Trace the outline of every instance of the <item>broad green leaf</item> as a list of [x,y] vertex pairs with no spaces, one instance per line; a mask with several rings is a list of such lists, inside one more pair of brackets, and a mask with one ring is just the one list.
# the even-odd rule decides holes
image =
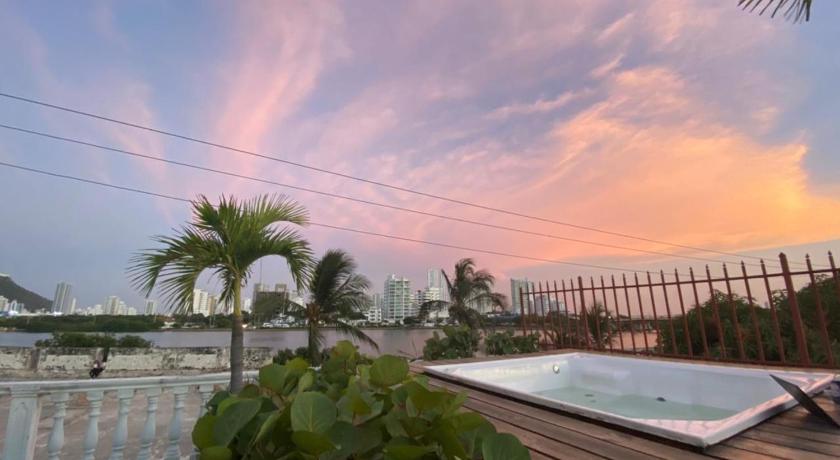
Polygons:
[[425,446],[421,446],[405,444],[389,444],[384,450],[387,459],[400,460],[413,460],[418,459],[433,451],[433,448]]
[[207,405],[207,409],[215,413],[219,404],[224,400],[228,398],[231,394],[227,390],[221,391],[214,394],[212,398],[208,401]]
[[262,441],[270,435],[281,419],[282,414],[279,410],[270,414],[266,420],[262,424],[255,438],[255,442],[258,443]]
[[370,382],[375,385],[381,387],[389,387],[401,382],[407,377],[409,370],[408,364],[406,360],[392,355],[383,355],[376,359],[373,363],[370,369]]
[[308,371],[298,380],[298,393],[303,392],[310,388],[314,384],[315,380],[315,375],[313,371]]
[[317,456],[336,448],[329,439],[324,434],[307,431],[295,431],[292,435],[292,441],[301,449],[310,454]]
[[443,453],[450,459],[461,459],[470,458],[464,448],[459,439],[453,426],[448,421],[442,421],[439,425],[431,434],[431,438],[436,440],[440,444],[443,449]]
[[338,356],[344,358],[350,358],[354,356],[356,352],[356,348],[350,341],[342,340],[337,342],[332,351]]
[[291,417],[292,427],[294,431],[308,431],[318,433],[325,433],[336,421],[336,407],[335,403],[323,394],[315,392],[305,392],[295,397],[291,409]]
[[197,448],[201,449],[215,445],[215,440],[213,434],[213,428],[215,424],[217,416],[209,414],[206,414],[197,420],[192,432],[192,439],[193,443]]
[[308,362],[304,358],[296,357],[285,364],[286,369],[290,372],[295,371],[299,372],[306,371],[310,366]]
[[446,420],[451,423],[456,433],[460,433],[472,430],[479,427],[485,423],[487,423],[486,419],[478,413],[472,412],[465,412],[453,416]]
[[260,388],[256,385],[252,384],[248,384],[242,389],[238,395],[238,397],[243,398],[257,398],[261,395]]
[[221,416],[227,409],[227,408],[238,402],[242,400],[236,396],[231,396],[219,403],[216,415]]
[[286,376],[286,367],[273,363],[263,367],[259,371],[259,379],[260,385],[273,391],[276,393],[282,393],[284,383]]
[[520,442],[516,437],[508,433],[497,433],[489,436],[482,439],[482,455],[484,460],[530,460],[530,453]]
[[406,417],[406,413],[401,409],[394,408],[382,417],[382,420],[388,433],[392,438],[403,437],[407,437],[408,434],[400,421]]
[[419,411],[426,411],[436,409],[443,413],[446,404],[452,397],[447,391],[430,391],[415,382],[410,382],[413,384],[410,388],[409,393],[409,397]]
[[485,420],[478,428],[459,434],[459,437],[466,449],[468,459],[469,458],[475,458],[481,450],[481,440],[487,438],[496,434],[495,426]]
[[227,446],[244,426],[259,413],[261,401],[250,399],[242,399],[228,406],[224,412],[219,415],[214,426],[213,431],[214,436],[217,445]]
[[233,454],[231,450],[224,446],[212,446],[200,450],[200,460],[229,460],[233,459]]

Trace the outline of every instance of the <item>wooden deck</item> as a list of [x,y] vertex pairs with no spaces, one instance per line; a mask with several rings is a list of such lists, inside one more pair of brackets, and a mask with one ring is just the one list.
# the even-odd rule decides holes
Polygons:
[[[464,391],[469,395],[465,407],[481,414],[496,426],[497,430],[514,434],[530,449],[533,459],[689,459],[710,458],[733,459],[840,459],[840,431],[815,418],[799,406],[795,407],[702,452],[683,445],[621,428],[592,421],[576,416],[514,400],[508,397],[429,376],[430,385],[455,391]],[[840,408],[823,395],[816,399],[826,411],[840,418]],[[445,364],[481,361],[489,358],[470,359],[434,362],[434,364]],[[412,364],[412,371],[423,374],[423,361]]]

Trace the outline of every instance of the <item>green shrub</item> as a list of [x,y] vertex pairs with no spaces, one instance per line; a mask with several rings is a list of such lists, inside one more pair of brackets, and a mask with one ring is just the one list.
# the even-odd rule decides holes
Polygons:
[[510,331],[504,331],[490,334],[485,337],[485,346],[487,354],[492,355],[503,355],[529,353],[533,353],[539,351],[539,336],[535,334],[521,336],[515,335]]
[[153,346],[153,342],[142,338],[142,337],[134,335],[126,335],[119,338],[116,343],[116,347],[121,348],[150,348]]
[[[283,364],[295,358],[301,358],[309,360],[309,353],[307,347],[299,347],[294,350],[289,349],[289,348],[278,350],[273,358],[273,362],[277,364]],[[317,365],[326,360],[330,353],[330,350],[324,348],[319,355],[317,362],[311,364]]]
[[441,338],[437,332],[434,332],[434,336],[426,341],[423,351],[423,359],[430,361],[442,359],[454,359],[472,357],[478,349],[480,339],[480,335],[477,331],[466,326],[457,327],[445,326],[443,330],[445,337]]
[[271,364],[260,369],[258,384],[249,384],[236,396],[225,391],[214,394],[207,406],[207,413],[196,421],[192,435],[193,444],[200,450],[200,459],[247,459],[258,460],[283,458],[320,459],[422,459],[445,458],[478,459],[529,459],[529,453],[513,435],[496,433],[494,427],[479,414],[459,410],[467,395],[432,389],[422,377],[410,377],[407,361],[399,357],[384,355],[369,364],[364,364],[365,359],[350,342],[342,341],[335,346],[320,369],[314,370],[303,358],[293,358],[283,365]]
[[74,332],[54,332],[50,339],[44,339],[36,341],[35,347],[56,347],[79,348],[109,348],[114,347],[137,348],[149,348],[153,346],[153,342],[146,340],[139,336],[133,335],[126,335],[117,340],[113,335],[107,334],[102,335],[98,334],[89,334]]

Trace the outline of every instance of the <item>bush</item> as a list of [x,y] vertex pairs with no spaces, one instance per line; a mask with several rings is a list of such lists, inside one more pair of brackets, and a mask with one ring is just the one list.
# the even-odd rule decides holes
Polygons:
[[248,384],[237,396],[224,391],[215,394],[207,404],[207,413],[196,421],[191,438],[202,459],[250,459],[257,460],[283,458],[354,459],[392,458],[397,459],[442,458],[527,460],[530,454],[513,435],[496,433],[493,425],[477,413],[459,411],[466,395],[431,389],[422,377],[410,377],[407,361],[387,354],[368,364],[362,364],[364,359],[350,342],[342,341],[333,348],[320,370],[314,370],[303,358],[293,358],[284,365],[271,364],[260,369],[258,384]]
[[[283,364],[295,358],[302,358],[309,361],[309,353],[307,347],[297,347],[294,351],[288,348],[276,351],[277,352],[273,358],[273,362],[277,364]],[[318,361],[311,364],[317,365],[326,360],[329,355],[330,351],[326,349],[321,351],[317,360]]]
[[423,350],[423,359],[429,361],[444,359],[454,359],[472,357],[478,349],[478,345],[480,340],[480,336],[478,332],[466,326],[457,327],[445,326],[443,330],[445,337],[441,338],[436,330],[433,337],[427,340]]
[[143,337],[132,335],[126,335],[116,340],[116,347],[121,348],[150,348],[153,346],[153,342],[142,338]]
[[133,335],[126,335],[117,340],[113,335],[107,334],[103,335],[95,334],[89,334],[74,332],[54,332],[51,338],[36,341],[35,347],[57,347],[80,348],[110,348],[114,347],[135,348],[149,348],[153,346],[153,342],[146,340],[141,337]]
[[494,355],[503,355],[529,353],[533,353],[539,351],[539,336],[536,334],[521,336],[514,335],[511,331],[504,331],[490,334],[485,337],[485,346],[487,354]]

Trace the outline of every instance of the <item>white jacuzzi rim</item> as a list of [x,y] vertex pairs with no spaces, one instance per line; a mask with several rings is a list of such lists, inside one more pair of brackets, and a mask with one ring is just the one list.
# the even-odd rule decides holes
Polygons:
[[465,369],[481,367],[497,367],[513,362],[517,363],[535,361],[555,362],[559,359],[599,358],[605,360],[632,360],[669,367],[694,369],[731,374],[751,375],[772,373],[783,377],[787,375],[799,375],[813,378],[815,382],[800,388],[809,395],[817,393],[834,379],[832,371],[814,372],[804,370],[776,369],[765,367],[742,367],[736,364],[721,365],[704,362],[689,362],[651,357],[618,356],[584,352],[561,352],[553,354],[505,358],[450,364],[424,365],[424,369],[431,374],[536,404],[666,438],[703,448],[716,444],[798,404],[791,396],[786,393],[720,420],[703,421],[704,429],[689,431],[653,425],[656,420],[646,419],[637,419],[544,397],[536,394],[517,390],[447,372],[456,369]]

